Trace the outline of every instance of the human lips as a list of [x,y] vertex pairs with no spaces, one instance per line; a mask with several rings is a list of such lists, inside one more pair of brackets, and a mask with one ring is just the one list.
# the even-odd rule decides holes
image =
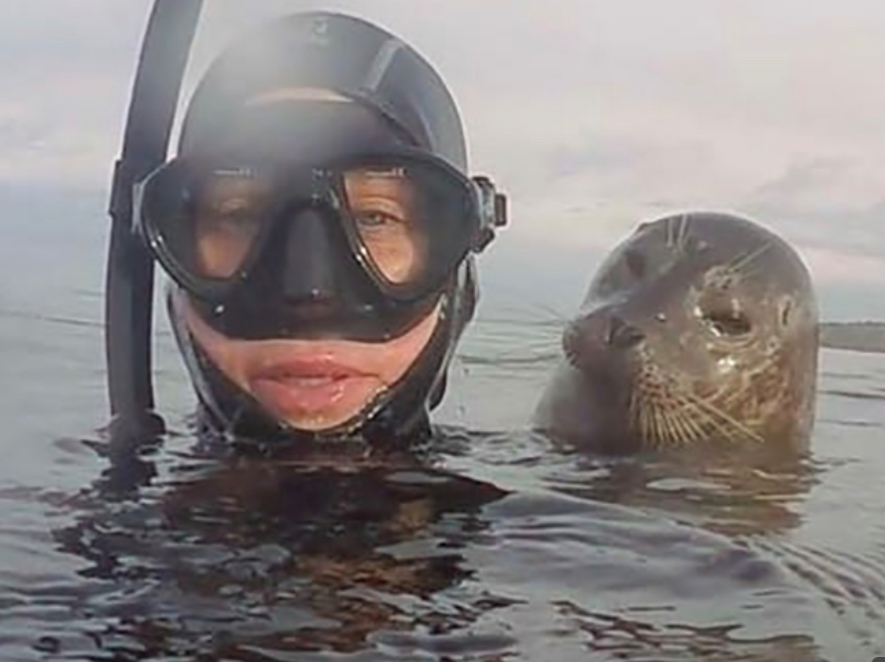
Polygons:
[[348,401],[362,399],[364,393],[374,388],[377,379],[358,370],[349,367],[331,359],[299,359],[278,362],[265,365],[254,373],[249,381],[253,395],[270,408],[286,416],[320,416],[331,409]]

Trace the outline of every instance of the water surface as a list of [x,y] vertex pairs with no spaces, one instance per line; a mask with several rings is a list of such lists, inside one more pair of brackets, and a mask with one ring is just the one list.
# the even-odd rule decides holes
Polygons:
[[[158,392],[173,433],[148,461],[154,478],[134,492],[102,475],[107,466],[90,446],[106,410],[101,332],[103,226],[86,201],[69,207],[75,220],[61,228],[21,222],[0,245],[0,339],[3,434],[0,443],[0,660],[655,660],[869,660],[885,651],[885,493],[878,468],[885,466],[885,357],[827,350],[822,353],[820,404],[812,458],[759,464],[723,457],[608,461],[555,453],[545,441],[520,431],[556,357],[558,325],[549,308],[558,306],[492,263],[482,310],[456,361],[435,453],[416,461],[400,457],[369,465],[346,453],[315,459],[214,458],[193,440],[187,419],[194,403],[163,320],[157,322]],[[560,297],[573,301],[584,284]]]

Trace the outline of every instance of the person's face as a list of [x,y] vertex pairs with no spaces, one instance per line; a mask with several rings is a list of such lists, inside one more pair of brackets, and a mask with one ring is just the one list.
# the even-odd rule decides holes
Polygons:
[[[184,319],[196,342],[227,378],[258,401],[271,416],[301,430],[320,431],[341,425],[360,413],[379,394],[400,380],[427,344],[439,319],[439,306],[405,334],[383,343],[365,343],[336,339],[303,340],[281,339],[250,341],[228,338],[210,327],[187,301],[184,307]],[[409,221],[413,202],[409,182],[390,172],[363,170],[349,173],[344,180],[348,203],[362,241],[378,269],[392,282],[403,282],[420,267],[426,251]],[[205,273],[219,277],[230,276],[241,262],[257,229],[252,211],[260,207],[268,192],[251,181],[221,180],[207,190],[204,199],[199,201],[196,231],[198,258]],[[259,97],[251,103],[273,103],[294,98],[305,92],[280,90]]]
[[319,340],[280,339],[248,341],[228,338],[208,326],[190,304],[185,304],[185,321],[195,340],[219,369],[238,387],[255,398],[273,417],[298,429],[320,431],[341,425],[360,413],[374,398],[397,382],[415,361],[430,339],[439,317],[438,307],[407,333],[383,343],[364,343],[339,339]]

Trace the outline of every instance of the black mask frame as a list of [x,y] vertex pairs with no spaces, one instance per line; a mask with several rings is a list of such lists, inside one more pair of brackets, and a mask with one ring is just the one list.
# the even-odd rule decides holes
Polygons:
[[[427,312],[428,303],[436,300],[453,271],[469,251],[480,252],[490,235],[506,221],[503,197],[487,184],[472,180],[441,159],[410,147],[380,152],[355,153],[345,158],[339,157],[322,166],[257,161],[255,166],[242,166],[243,159],[206,162],[202,159],[175,159],[135,186],[135,225],[165,270],[206,308],[207,318],[220,332],[240,338],[311,337],[331,333],[357,340],[380,341],[399,335]],[[425,273],[412,282],[388,282],[361,239],[348,205],[340,172],[363,164],[410,170],[436,180],[416,217],[429,245]],[[260,181],[268,181],[269,196],[254,217],[258,228],[239,265],[222,278],[199,274],[193,233],[196,211],[193,199],[204,178],[219,170],[225,172],[265,173]],[[285,276],[269,277],[266,261],[285,274],[287,259],[301,263],[296,276],[312,284],[324,283],[323,296],[333,295],[337,310],[324,325],[300,318],[290,306],[308,297],[298,286],[298,301],[290,301],[279,280]],[[288,224],[305,213],[342,227],[339,234],[347,239],[322,258],[296,241],[298,255],[288,258]],[[303,265],[318,261],[323,274],[305,275]],[[221,319],[210,311],[230,309],[232,314]],[[325,272],[335,268],[334,276]]]
[[[341,225],[356,259],[386,297],[402,301],[418,299],[438,290],[469,251],[480,252],[495,229],[506,224],[504,198],[485,177],[468,178],[446,162],[421,150],[399,148],[395,150],[357,152],[313,165],[292,164],[236,159],[205,163],[185,157],[172,160],[136,184],[133,204],[135,229],[150,246],[156,258],[179,284],[198,298],[223,300],[229,291],[248,276],[279,230],[300,209],[313,209]],[[440,181],[432,195],[421,207],[421,224],[430,244],[442,244],[429,259],[442,265],[429,267],[429,274],[418,283],[389,281],[373,260],[354,224],[341,172],[363,168],[418,169]],[[252,173],[269,170],[270,192],[256,215],[257,230],[240,263],[226,275],[217,277],[195,273],[196,251],[191,229],[194,222],[193,190],[201,187],[199,179],[215,172]],[[184,243],[185,247],[172,247]]]

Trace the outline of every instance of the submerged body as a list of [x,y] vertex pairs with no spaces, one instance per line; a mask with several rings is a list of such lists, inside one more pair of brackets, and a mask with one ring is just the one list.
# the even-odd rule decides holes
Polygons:
[[806,449],[814,421],[818,346],[818,320],[816,302],[809,273],[798,255],[784,240],[749,220],[727,214],[691,213],[666,217],[641,226],[606,258],[593,280],[577,317],[568,324],[563,337],[564,359],[557,368],[535,411],[532,426],[558,440],[589,451],[616,454],[700,444],[767,446],[798,450]]

